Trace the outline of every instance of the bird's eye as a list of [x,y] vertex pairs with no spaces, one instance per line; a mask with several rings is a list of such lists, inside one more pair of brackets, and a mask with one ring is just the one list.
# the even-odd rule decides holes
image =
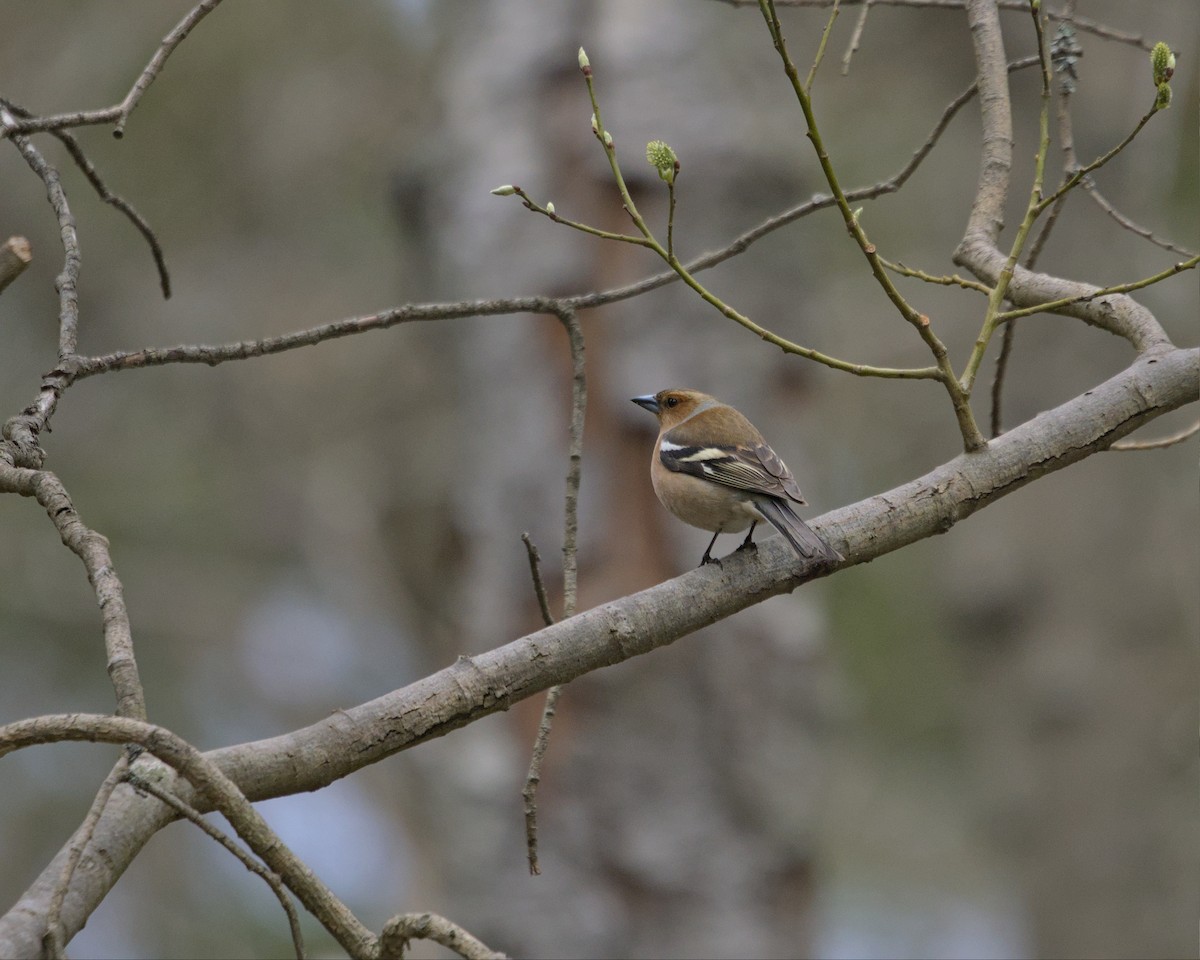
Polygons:
[[666,401],[666,406],[672,408],[678,405],[679,401],[678,397],[669,397]]

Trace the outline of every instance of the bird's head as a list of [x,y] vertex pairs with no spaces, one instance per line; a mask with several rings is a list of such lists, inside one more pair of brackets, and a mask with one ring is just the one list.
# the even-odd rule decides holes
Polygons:
[[713,397],[694,390],[678,388],[661,390],[655,394],[632,398],[632,402],[655,414],[664,429],[668,429],[682,422],[700,410],[717,403]]

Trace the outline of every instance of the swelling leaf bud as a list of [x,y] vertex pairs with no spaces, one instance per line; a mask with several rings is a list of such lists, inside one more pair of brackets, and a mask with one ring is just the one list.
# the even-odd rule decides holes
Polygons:
[[579,67],[584,76],[590,76],[591,72],[590,61],[583,47],[581,46],[578,52],[578,61]]
[[510,196],[516,194],[516,188],[512,185],[505,184],[491,190],[490,193],[497,196]]
[[553,202],[547,202],[545,209],[548,214],[553,215],[555,214],[555,206]]
[[660,178],[669,184],[673,184],[676,176],[680,169],[680,163],[672,148],[662,140],[654,140],[647,143],[646,154],[648,162],[657,169]]
[[1167,83],[1172,79],[1175,68],[1175,56],[1168,46],[1164,42],[1159,42],[1152,48],[1151,59],[1153,75],[1153,82],[1157,86]]
[[1156,98],[1154,107],[1155,111],[1164,109],[1170,106],[1172,92],[1170,83],[1164,82],[1158,85]]

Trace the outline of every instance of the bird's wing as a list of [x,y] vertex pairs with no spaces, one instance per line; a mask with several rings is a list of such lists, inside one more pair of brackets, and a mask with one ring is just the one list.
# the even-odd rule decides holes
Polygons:
[[689,474],[699,478],[751,493],[760,493],[791,500],[801,504],[805,502],[788,468],[767,444],[761,443],[753,447],[738,445],[714,445],[696,446],[673,443],[664,438],[660,444],[659,457],[664,466],[671,471]]

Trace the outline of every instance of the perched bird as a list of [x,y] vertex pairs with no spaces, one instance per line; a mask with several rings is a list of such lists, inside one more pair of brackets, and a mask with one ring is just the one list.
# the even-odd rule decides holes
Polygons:
[[835,563],[844,558],[798,517],[791,504],[806,504],[788,468],[765,441],[759,431],[739,411],[701,392],[685,389],[666,389],[656,394],[631,398],[633,402],[657,415],[660,427],[651,462],[652,485],[661,503],[684,522],[715,533],[701,560],[701,566],[717,561],[710,554],[718,535],[750,528],[739,550],[756,548],[751,536],[759,520],[766,520],[782,534],[800,558]]

